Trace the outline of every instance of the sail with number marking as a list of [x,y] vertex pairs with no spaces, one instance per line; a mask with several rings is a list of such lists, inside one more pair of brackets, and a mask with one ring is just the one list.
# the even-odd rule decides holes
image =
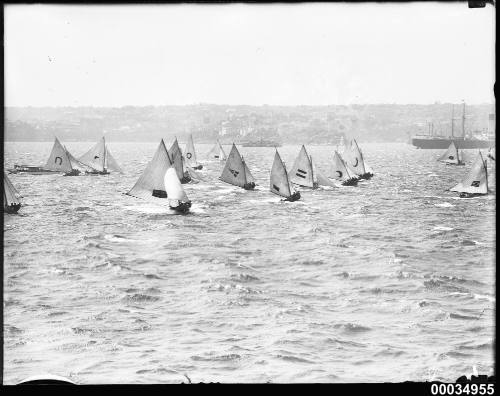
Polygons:
[[222,146],[218,140],[217,141],[213,148],[209,151],[208,156],[208,158],[214,160],[225,161],[227,160],[227,156]]
[[457,148],[453,141],[452,141],[446,152],[437,160],[444,163],[453,164],[459,164],[460,162],[459,153]]
[[186,143],[185,156],[186,162],[189,167],[195,168],[199,166],[194,145],[193,138],[192,134],[190,134],[188,140],[187,145]]
[[60,142],[56,136],[51,153],[44,168],[52,171],[71,172],[72,168],[71,162],[64,147]]
[[164,179],[166,172],[171,166],[171,161],[163,139],[162,139],[152,159],[148,164],[136,183],[127,194],[139,198],[148,199],[148,200],[154,197],[159,198],[166,198],[166,193]]
[[348,180],[354,177],[350,173],[344,161],[339,153],[336,150],[334,153],[333,160],[330,165],[330,170],[329,174],[332,179],[335,179],[343,182]]
[[462,181],[450,189],[450,191],[459,192],[463,192],[473,194],[488,194],[488,186],[487,173],[486,160],[484,160],[480,151],[479,151],[478,155],[470,170],[469,171]]
[[343,154],[347,166],[350,172],[358,175],[363,175],[368,172],[366,172],[365,165],[362,153],[355,139],[354,138],[348,148],[347,147]]
[[316,186],[314,179],[314,173],[311,161],[309,155],[308,155],[304,145],[302,147],[289,173],[289,178],[292,183],[302,186],[307,187],[315,188]]
[[276,150],[270,176],[270,191],[273,193],[283,197],[288,198],[295,193],[295,191],[289,179],[286,169],[285,165],[282,160],[277,150]]
[[[220,180],[243,188],[248,182],[246,175],[246,171],[248,168],[244,162],[235,144],[233,143],[231,150],[225,164],[224,168],[220,177]],[[251,176],[249,169],[248,172]]]
[[103,136],[92,148],[80,157],[78,159],[79,161],[92,168],[100,172],[104,172],[106,170],[105,163],[105,157],[106,153],[105,146],[105,139]]

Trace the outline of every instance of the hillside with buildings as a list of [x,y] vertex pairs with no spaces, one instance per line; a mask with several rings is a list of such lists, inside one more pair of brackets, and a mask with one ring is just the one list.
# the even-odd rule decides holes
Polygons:
[[[432,121],[435,133],[448,134],[451,129],[452,103],[436,103],[428,105],[405,105],[391,104],[308,106],[257,106],[241,105],[237,106],[204,104],[177,106],[128,106],[116,108],[94,107],[9,107],[5,109],[4,140],[9,141],[50,141],[56,136],[65,141],[93,141],[104,134],[109,140],[122,141],[157,141],[161,138],[185,137],[191,132],[197,142],[211,142],[218,137],[224,143],[239,142],[261,138],[273,138],[285,143],[336,144],[341,136],[356,137],[361,141],[406,142],[410,135],[427,132]],[[466,120],[465,129],[469,132],[487,130],[489,114],[494,112],[494,105],[490,104],[466,106]],[[462,106],[455,103],[455,117],[461,118]]]

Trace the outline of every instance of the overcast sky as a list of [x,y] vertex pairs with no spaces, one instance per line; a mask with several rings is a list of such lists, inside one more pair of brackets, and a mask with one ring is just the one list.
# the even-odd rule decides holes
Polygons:
[[463,98],[468,104],[493,103],[495,15],[492,5],[482,9],[469,9],[466,2],[451,3],[353,4],[329,3],[283,5],[275,4],[177,5],[74,6],[62,5],[6,5],[4,11],[5,106],[78,106],[82,105],[105,106],[186,104],[200,103],[235,104],[319,105],[365,103],[407,103],[460,102]]

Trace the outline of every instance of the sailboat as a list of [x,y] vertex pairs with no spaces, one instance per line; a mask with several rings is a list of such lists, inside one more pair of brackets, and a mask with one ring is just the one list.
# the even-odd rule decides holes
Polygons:
[[313,183],[315,183],[319,186],[336,187],[334,188],[338,187],[337,185],[321,172],[322,171],[318,168],[313,160],[312,156],[310,156],[310,160],[312,165],[313,173]]
[[438,159],[438,161],[451,165],[465,165],[464,161],[463,160],[461,155],[460,157],[458,150],[453,141],[452,141],[446,152]]
[[298,185],[305,187],[316,188],[318,187],[318,183],[319,182],[315,181],[314,171],[311,159],[307,153],[304,144],[302,147],[289,173],[289,177],[291,182]]
[[227,183],[241,187],[247,190],[255,189],[255,180],[252,175],[242,156],[241,156],[234,143],[233,144],[231,150],[225,164],[225,166],[219,179]]
[[55,137],[55,141],[48,159],[45,165],[40,166],[20,165],[15,164],[13,169],[9,169],[9,173],[28,173],[36,175],[45,174],[61,173],[74,174],[78,174],[72,166],[70,159],[68,155],[69,153],[65,147],[61,144],[57,137]]
[[487,165],[480,151],[479,151],[478,155],[471,168],[462,181],[450,189],[450,191],[459,192],[461,198],[468,198],[481,195],[486,195],[488,192],[488,182]]
[[172,163],[164,142],[162,139],[152,159],[148,164],[146,168],[130,191],[125,194],[146,200],[155,201],[153,198],[167,198],[167,193],[165,188],[164,179],[166,172],[172,165]]
[[369,179],[373,176],[373,172],[371,168],[366,164],[364,160],[363,155],[355,139],[353,139],[349,147],[344,151],[344,155],[345,161],[350,172],[356,175],[361,179]]
[[358,182],[358,177],[351,175],[349,171],[345,162],[337,151],[334,152],[333,161],[330,167],[330,177],[334,179],[339,180],[343,186],[356,186]]
[[21,206],[20,198],[23,196],[19,193],[8,178],[6,173],[4,171],[4,191],[3,195],[4,199],[4,212],[14,214],[12,213],[17,213]]
[[77,160],[93,169],[89,171],[87,169],[86,173],[91,174],[101,174],[99,175],[109,174],[109,170],[115,171],[121,173],[123,172],[114,158],[111,154],[105,142],[105,138],[104,137],[94,146]]
[[191,206],[191,202],[187,196],[185,192],[174,168],[170,166],[167,170],[164,177],[164,183],[170,209],[183,213],[188,212]]
[[275,194],[276,194],[285,198],[284,201],[288,201],[292,202],[300,199],[300,192],[295,190],[290,182],[286,168],[277,150],[276,150],[270,176],[270,191]]
[[227,156],[224,151],[222,146],[219,141],[218,139],[217,141],[213,148],[209,151],[208,156],[208,158],[214,160],[225,161],[227,160]]
[[172,165],[176,171],[179,179],[182,184],[187,183],[191,181],[191,177],[188,172],[186,168],[185,161],[182,152],[178,143],[177,138],[175,138],[174,142],[171,147],[168,151],[169,156],[172,162]]
[[197,170],[201,170],[203,167],[202,165],[198,163],[194,145],[193,138],[192,134],[190,134],[186,146],[185,153],[186,161],[187,165],[193,169]]

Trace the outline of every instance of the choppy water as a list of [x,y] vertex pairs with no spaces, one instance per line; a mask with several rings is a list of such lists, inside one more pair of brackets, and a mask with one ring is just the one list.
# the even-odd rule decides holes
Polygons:
[[[48,372],[66,376],[79,383],[158,383],[187,381],[185,374],[194,382],[324,382],[434,380],[453,381],[476,366],[479,374],[491,374],[494,348],[495,195],[472,199],[458,199],[455,193],[443,191],[461,178],[476,154],[467,150],[467,167],[446,166],[435,161],[441,151],[419,150],[405,144],[361,144],[366,158],[376,173],[374,178],[357,186],[331,190],[303,191],[301,202],[285,203],[268,191],[268,175],[273,158],[273,148],[241,148],[259,185],[257,191],[246,191],[217,181],[222,168],[219,163],[204,163],[207,182],[185,187],[194,204],[191,216],[174,215],[166,209],[122,194],[132,186],[155,151],[157,143],[110,143],[111,151],[126,173],[95,177],[11,175],[12,182],[26,198],[20,213],[4,217],[4,381],[11,384],[32,375]],[[53,143],[6,143],[6,163],[44,163]],[[323,169],[332,148],[310,146],[309,151]],[[300,147],[290,145],[279,149],[289,167]],[[78,156],[94,143],[67,143],[68,149]],[[211,148],[207,145],[197,145],[200,158]]]

